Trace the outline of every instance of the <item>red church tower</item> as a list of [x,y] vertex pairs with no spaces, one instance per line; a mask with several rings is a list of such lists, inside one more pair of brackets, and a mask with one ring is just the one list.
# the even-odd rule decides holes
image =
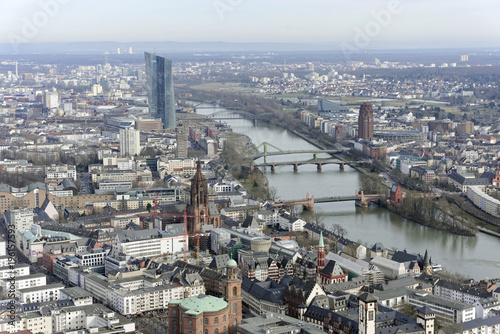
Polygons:
[[213,203],[209,203],[209,197],[207,181],[202,173],[200,160],[197,161],[197,170],[194,176],[191,180],[191,199],[190,204],[188,207],[189,216],[188,223],[188,234],[196,234],[202,232],[203,225],[212,225],[214,229],[221,227],[221,217],[217,208]]
[[318,250],[317,269],[318,277],[319,277],[321,272],[325,266],[325,249],[324,244],[322,231],[321,230],[319,239]]

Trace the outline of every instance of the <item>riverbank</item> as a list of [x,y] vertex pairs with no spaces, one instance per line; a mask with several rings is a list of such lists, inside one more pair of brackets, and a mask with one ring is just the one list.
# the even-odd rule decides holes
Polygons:
[[386,203],[382,204],[380,206],[410,221],[432,228],[452,233],[457,235],[466,236],[476,236],[476,232],[474,230],[467,228],[463,228],[454,230],[448,225],[444,223],[440,225],[436,223],[432,223],[426,220],[423,214],[419,215],[408,215],[403,212],[398,208]]
[[266,199],[270,198],[269,183],[267,178],[264,173],[258,169],[251,170],[247,167],[250,163],[246,157],[251,153],[256,151],[257,149],[251,139],[246,135],[235,133],[229,133],[226,135],[227,143],[227,148],[221,155],[221,160],[225,166],[226,170],[241,183],[248,193],[255,198]]
[[[496,277],[495,268],[500,268],[500,262],[492,249],[498,248],[498,238],[481,232],[475,237],[466,237],[435,229],[413,222],[379,206],[371,206],[367,208],[356,207],[353,202],[320,203],[316,207],[317,211],[323,218],[323,222],[329,229],[339,224],[347,230],[346,238],[360,241],[369,248],[376,242],[382,243],[385,247],[422,253],[426,250],[432,255],[432,259],[453,271],[465,273],[477,280],[487,277]],[[314,165],[304,165],[296,173],[288,166],[278,167],[274,173],[267,169],[261,169],[268,179],[270,188],[276,188],[281,199],[303,198],[305,193],[315,194],[316,197],[328,197],[333,195],[348,196],[360,187],[362,174],[351,168],[340,171],[337,166],[328,165],[319,173]],[[245,134],[258,144],[264,141],[272,143],[285,150],[314,150],[315,146],[289,131],[282,130],[286,123],[281,127],[266,123],[256,122],[246,119],[233,119],[225,121],[235,132]],[[223,108],[199,109],[199,115],[206,115],[216,112],[224,112]],[[309,154],[297,155],[297,159],[306,160],[311,158]],[[288,156],[278,160],[288,161]]]
[[[296,114],[292,112],[285,112],[280,109],[272,110],[276,117],[262,117],[259,121],[288,130],[296,136],[317,148],[322,149],[338,148],[335,144],[335,139],[331,138],[326,138],[320,132],[316,137],[316,130],[309,127],[296,118]],[[268,181],[263,171],[257,169],[256,173],[260,174],[261,181],[250,180],[250,183],[244,178],[245,184],[252,194],[262,197],[269,197],[269,188]],[[419,224],[447,231],[454,234],[463,235],[475,235],[464,230],[457,232],[461,228],[448,228],[444,223],[444,227],[437,224],[429,224],[418,219],[419,214],[411,215],[406,215],[402,214],[396,210],[392,212]],[[230,107],[236,107],[258,116],[262,112],[256,108],[262,108],[262,103],[258,104],[259,101],[255,101],[255,96],[253,102],[257,103],[255,108],[249,103],[242,104],[244,100],[233,99],[225,100],[230,102],[220,102],[221,106]],[[353,165],[350,167],[363,174],[368,176],[373,175],[379,176],[359,166]],[[349,164],[349,159],[335,155],[331,155]],[[266,106],[268,111],[271,106]],[[265,190],[261,189],[265,186]],[[226,103],[231,104],[226,106]],[[280,106],[276,106],[278,109]],[[387,186],[384,182],[384,186]],[[252,142],[254,148],[255,146]]]

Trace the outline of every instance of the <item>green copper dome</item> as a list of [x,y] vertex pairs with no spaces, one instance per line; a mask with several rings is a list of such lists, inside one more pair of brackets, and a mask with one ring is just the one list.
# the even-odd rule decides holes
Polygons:
[[236,261],[232,259],[231,259],[226,263],[226,267],[236,267],[237,265]]
[[180,302],[180,306],[185,309],[188,310],[187,314],[197,314],[205,312],[215,312],[220,311],[226,308],[228,304],[224,299],[202,294],[184,299]]

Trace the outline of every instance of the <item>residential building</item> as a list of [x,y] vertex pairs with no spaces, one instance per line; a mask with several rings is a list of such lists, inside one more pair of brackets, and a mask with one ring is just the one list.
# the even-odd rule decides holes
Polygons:
[[20,209],[10,210],[4,213],[4,220],[8,225],[12,225],[15,231],[19,231],[30,230],[33,223],[33,216],[34,218],[33,210],[29,208]]
[[182,285],[178,284],[168,285],[170,284],[152,285],[150,284],[138,289],[127,286],[118,282],[116,282],[108,287],[107,298],[108,304],[111,308],[116,310],[123,315],[130,315],[161,309],[166,309],[172,300],[180,300],[184,298],[184,290]]
[[46,275],[42,273],[36,273],[38,274],[33,274],[25,276],[18,276],[13,279],[6,278],[2,280],[2,285],[5,296],[8,290],[9,295],[10,294],[14,293],[16,297],[19,297],[19,290],[22,289],[34,287],[42,286],[46,285]]
[[467,196],[474,204],[476,206],[487,213],[496,217],[500,217],[500,201],[490,196],[483,191],[481,187],[477,186],[467,186]]
[[188,157],[188,133],[184,130],[178,130],[176,133],[176,141],[177,145],[176,150],[176,158],[179,159],[187,159]]
[[132,127],[128,127],[124,129],[120,129],[120,138],[119,142],[120,146],[120,155],[123,157],[132,157],[140,155],[140,131],[136,130]]
[[485,290],[477,288],[472,287],[468,285],[463,285],[449,281],[443,280],[439,280],[435,286],[435,295],[456,301],[472,305],[476,302],[491,297],[491,294]]
[[19,289],[19,301],[22,303],[34,303],[50,301],[59,300],[60,298],[60,290],[64,289],[66,285],[58,283],[53,284],[40,286],[31,287],[29,288]]
[[495,334],[500,332],[500,315],[491,317],[482,319],[483,318],[476,319],[466,322],[462,323],[460,327],[461,333],[466,334]]
[[91,294],[80,287],[76,286],[75,287],[67,288],[60,290],[60,300],[71,300],[74,304],[76,306],[92,305],[93,303],[93,298],[92,294]]
[[45,178],[48,179],[71,179],[75,181],[77,180],[77,176],[76,167],[75,165],[57,165],[53,164],[50,166],[45,167]]

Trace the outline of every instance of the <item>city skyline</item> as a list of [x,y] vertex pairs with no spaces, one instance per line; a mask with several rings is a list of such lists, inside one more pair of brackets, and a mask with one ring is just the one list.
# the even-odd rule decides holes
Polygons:
[[433,47],[496,47],[500,38],[500,23],[494,16],[500,9],[500,4],[493,0],[442,2],[419,1],[403,2],[398,0],[380,1],[370,1],[364,0],[353,3],[328,2],[313,0],[305,4],[298,1],[275,1],[268,3],[261,0],[250,1],[222,0],[207,1],[191,0],[176,3],[152,1],[139,4],[131,1],[115,1],[97,2],[92,0],[84,3],[58,0],[26,1],[21,3],[5,2],[0,5],[2,12],[10,14],[0,22],[0,29],[5,33],[0,36],[0,43],[20,44],[35,43],[108,41],[123,42],[167,41],[186,42],[216,41],[250,43],[256,42],[269,43],[318,43],[331,45],[331,49],[342,49],[350,46],[360,49]]

